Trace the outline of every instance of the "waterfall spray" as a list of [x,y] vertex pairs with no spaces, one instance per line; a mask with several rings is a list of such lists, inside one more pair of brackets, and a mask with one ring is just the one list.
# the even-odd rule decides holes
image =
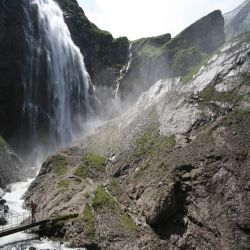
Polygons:
[[[84,63],[84,58],[79,49],[74,43],[72,39],[68,28],[64,20],[63,13],[58,4],[53,0],[32,0],[25,5],[27,20],[26,33],[27,55],[27,61],[24,73],[24,79],[23,84],[24,92],[23,115],[23,128],[28,131],[31,141],[30,146],[42,149],[46,153],[71,142],[79,131],[82,123],[90,116],[94,114],[93,103],[94,103],[93,90],[89,76]],[[33,158],[37,156],[37,152],[33,152]],[[36,21],[31,23],[35,16]]]

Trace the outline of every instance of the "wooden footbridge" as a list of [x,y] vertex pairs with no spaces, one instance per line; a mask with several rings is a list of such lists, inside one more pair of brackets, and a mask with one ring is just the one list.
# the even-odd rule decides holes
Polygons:
[[0,226],[0,237],[2,237],[19,232],[24,231],[28,229],[33,228],[46,223],[47,222],[53,218],[49,216],[42,211],[35,213],[34,219],[32,222],[32,217],[30,212],[18,214],[12,214],[5,217],[8,223],[4,226]]

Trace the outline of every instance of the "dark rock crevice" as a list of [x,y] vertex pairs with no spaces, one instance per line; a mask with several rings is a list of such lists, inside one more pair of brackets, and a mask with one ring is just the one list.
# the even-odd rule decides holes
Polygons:
[[165,240],[169,239],[173,235],[177,235],[181,237],[186,231],[186,226],[184,220],[187,210],[186,211],[188,191],[186,186],[180,182],[176,182],[173,187],[172,192],[161,202],[157,208],[157,215],[153,219],[147,221],[156,233],[161,239]]

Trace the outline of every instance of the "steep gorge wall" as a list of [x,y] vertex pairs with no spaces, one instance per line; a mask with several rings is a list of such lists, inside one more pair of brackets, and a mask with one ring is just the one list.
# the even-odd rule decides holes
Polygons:
[[241,38],[233,44],[227,44],[213,56],[194,78],[184,85],[177,79],[168,79],[157,83],[141,96],[136,103],[126,112],[102,126],[94,134],[78,142],[71,148],[66,149],[47,159],[35,181],[31,185],[26,194],[26,201],[39,201],[39,208],[45,208],[49,214],[64,215],[64,220],[51,222],[39,231],[43,235],[64,237],[72,246],[99,249],[150,249],[154,250],[177,249],[210,249],[221,250],[248,249],[250,241],[249,200],[250,181],[249,170],[249,124],[250,120],[249,105],[249,82],[250,48],[249,37]]
[[[29,138],[29,133],[25,131],[26,125],[21,128],[22,111],[24,100],[24,80],[25,82],[24,72],[27,62],[26,58],[30,56],[27,52],[27,41],[25,41],[25,36],[29,35],[25,29],[27,18],[24,7],[25,1],[16,0],[10,1],[3,0],[0,4],[0,80],[0,133],[15,149],[17,144],[23,147],[22,142]],[[128,52],[129,43],[126,37],[114,39],[110,33],[99,29],[87,19],[83,11],[79,6],[76,0],[57,0],[64,12],[64,18],[69,28],[72,37],[75,43],[80,49],[84,56],[86,67],[95,86],[105,86],[108,98],[112,96],[112,90],[115,86],[115,81],[118,77],[121,69],[126,63]],[[38,102],[46,106],[47,99],[44,94],[44,90],[41,90]],[[40,132],[46,134],[47,126],[44,119],[39,122],[43,127]],[[37,15],[34,7],[31,22],[36,25],[36,21]],[[39,82],[46,82],[40,72]],[[46,71],[46,65],[41,65],[41,72]],[[22,133],[22,139],[19,138]],[[29,123],[24,121],[23,124]],[[39,83],[32,83],[35,85]]]
[[0,2],[0,133],[10,141],[13,137],[15,132],[19,131],[20,127],[21,112],[23,99],[22,78],[22,67],[24,60],[25,53],[24,48],[24,32],[23,28],[24,22],[24,12],[22,6],[22,1],[18,0],[8,1],[4,0]]
[[128,96],[130,97],[129,102],[134,100],[144,91],[157,81],[169,77],[182,77],[183,82],[190,80],[195,70],[198,70],[205,62],[209,55],[225,42],[224,27],[224,19],[221,13],[221,11],[217,10],[200,19],[188,27],[175,37],[171,39],[170,34],[157,37],[140,39],[132,42],[132,56],[131,65],[127,73],[120,83],[120,93],[124,100]]
[[109,32],[101,30],[94,24],[89,21],[84,12],[79,6],[76,0],[56,0],[59,4],[65,13],[65,20],[70,30],[73,39],[76,44],[81,50],[85,58],[85,62],[89,73],[93,81],[94,85],[99,86],[106,86],[111,87],[115,81],[118,76],[121,69],[126,63],[128,54],[129,42],[127,38],[123,37],[115,39],[113,37]]

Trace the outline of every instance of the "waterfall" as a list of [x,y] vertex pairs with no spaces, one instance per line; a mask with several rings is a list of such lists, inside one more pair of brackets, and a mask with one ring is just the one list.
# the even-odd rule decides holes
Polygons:
[[118,96],[118,95],[120,84],[124,77],[127,73],[130,68],[132,62],[133,56],[133,54],[131,50],[132,44],[130,44],[129,47],[128,56],[128,60],[126,64],[120,71],[120,75],[116,81],[116,87],[114,93],[116,99]]
[[53,0],[32,0],[28,1],[24,1],[27,23],[25,28],[26,36],[27,58],[24,70],[24,78],[23,82],[24,96],[22,122],[22,131],[23,137],[30,138],[28,146],[31,150],[35,148],[32,154],[35,159],[43,150],[43,154],[70,143],[81,129],[81,124],[94,114],[94,101],[93,88],[87,71],[84,62],[84,58],[79,49],[74,43],[72,39],[68,28],[64,20],[63,13],[58,4]]

